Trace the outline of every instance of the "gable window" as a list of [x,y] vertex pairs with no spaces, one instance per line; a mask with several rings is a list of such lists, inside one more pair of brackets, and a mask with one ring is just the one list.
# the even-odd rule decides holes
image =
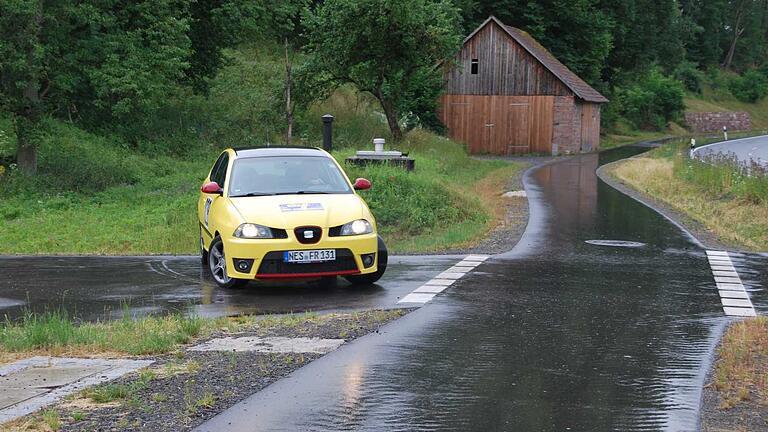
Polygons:
[[478,74],[479,64],[479,63],[478,59],[472,59],[471,62],[471,74],[474,75]]

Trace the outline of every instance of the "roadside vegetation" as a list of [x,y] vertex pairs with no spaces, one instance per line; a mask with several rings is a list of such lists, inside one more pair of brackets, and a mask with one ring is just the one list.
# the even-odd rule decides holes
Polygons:
[[718,352],[718,358],[712,378],[712,384],[719,394],[721,404],[719,408],[726,410],[745,403],[749,403],[764,407],[768,406],[768,317],[761,316],[756,318],[738,322],[730,326],[722,340]]
[[672,208],[688,216],[716,234],[723,242],[754,251],[768,251],[768,175],[764,168],[756,166],[744,166],[734,159],[724,156],[703,161],[688,158],[688,143],[678,141],[663,146],[639,157],[620,162],[609,169],[610,174],[637,190],[661,201]]
[[[87,388],[44,410],[0,426],[3,431],[94,430],[141,430],[168,431],[189,430],[220,412],[322,355],[315,353],[292,353],[233,351],[198,352],[186,350],[190,345],[214,338],[236,335],[240,337],[296,337],[340,339],[350,341],[377,330],[382,326],[408,313],[407,309],[322,314],[308,313],[254,317],[248,316],[211,319],[179,316],[138,318],[132,323],[122,320],[99,323],[77,323],[74,319],[55,314],[32,316],[0,327],[0,353],[9,353],[11,349],[28,350],[15,353],[27,356],[52,354],[121,357],[139,355],[144,358],[149,356],[155,361],[151,366],[109,382]],[[160,328],[168,343],[156,345],[149,351],[135,345],[135,340],[156,336]],[[103,346],[104,338],[110,338],[111,346]]]
[[313,313],[215,318],[207,318],[178,314],[159,316],[133,317],[125,310],[121,319],[97,322],[81,322],[63,312],[29,313],[19,320],[0,322],[0,364],[35,355],[76,356],[108,356],[113,357],[159,355],[173,352],[195,340],[207,337],[215,333],[229,333],[247,331],[260,335],[281,332],[287,333],[299,331],[303,328],[321,328],[335,322],[347,322],[357,325],[364,323],[372,325],[378,322],[385,322],[403,315],[407,310],[373,311],[321,315]]

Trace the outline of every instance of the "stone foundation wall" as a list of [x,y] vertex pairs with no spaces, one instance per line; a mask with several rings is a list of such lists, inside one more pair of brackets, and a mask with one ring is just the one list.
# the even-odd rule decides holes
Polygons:
[[576,106],[574,102],[574,98],[570,96],[555,97],[554,106],[553,153],[557,154],[577,153],[580,149],[580,118],[577,114]]
[[746,131],[751,130],[751,118],[748,112],[685,112],[685,121],[689,128],[694,132],[721,132],[724,126],[730,131]]

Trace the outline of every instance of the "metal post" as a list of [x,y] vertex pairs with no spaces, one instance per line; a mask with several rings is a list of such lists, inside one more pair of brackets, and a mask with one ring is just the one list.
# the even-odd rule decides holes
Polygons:
[[322,116],[323,126],[323,149],[328,152],[332,151],[332,125],[334,118],[331,114],[327,114]]

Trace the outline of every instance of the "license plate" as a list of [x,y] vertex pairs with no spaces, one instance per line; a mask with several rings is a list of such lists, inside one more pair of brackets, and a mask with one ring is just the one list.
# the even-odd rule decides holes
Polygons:
[[336,250],[305,250],[303,251],[290,251],[284,252],[284,262],[289,263],[311,263],[320,262],[335,261],[336,257]]

